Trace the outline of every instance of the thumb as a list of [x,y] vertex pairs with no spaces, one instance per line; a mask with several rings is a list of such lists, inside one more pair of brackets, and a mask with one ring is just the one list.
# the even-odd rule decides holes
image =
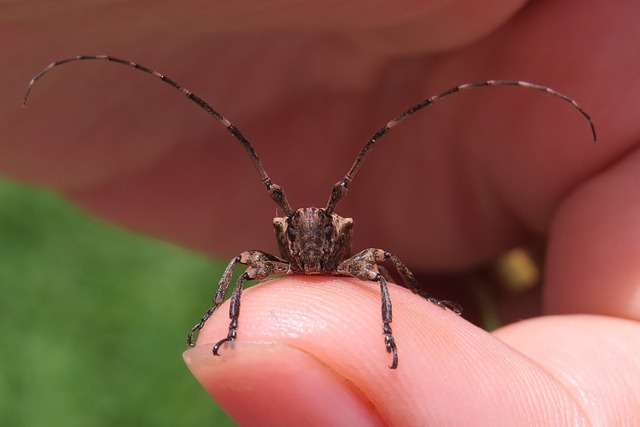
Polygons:
[[447,310],[442,309],[401,287],[392,285],[390,289],[393,306],[393,330],[398,348],[399,364],[395,371],[387,368],[392,359],[385,349],[381,325],[379,291],[376,283],[336,277],[291,276],[263,283],[247,290],[243,298],[237,340],[220,348],[220,358],[212,355],[212,343],[226,336],[229,322],[226,302],[210,319],[202,331],[196,347],[185,352],[185,361],[200,383],[234,420],[243,425],[496,425],[502,422],[512,425],[554,425],[562,415],[568,425],[579,425],[585,421],[576,401],[549,372],[489,334]]

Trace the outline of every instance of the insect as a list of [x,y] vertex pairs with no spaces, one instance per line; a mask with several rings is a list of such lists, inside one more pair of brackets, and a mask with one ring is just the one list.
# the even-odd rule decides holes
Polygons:
[[347,276],[379,283],[381,299],[382,329],[386,351],[391,354],[392,360],[389,369],[396,369],[398,365],[398,351],[391,327],[392,319],[392,306],[388,288],[389,276],[380,264],[385,261],[391,261],[406,287],[439,307],[461,314],[462,308],[454,302],[437,299],[424,291],[411,272],[395,255],[382,249],[370,248],[351,256],[351,246],[353,219],[341,217],[335,213],[336,206],[347,193],[348,187],[358,171],[368,153],[380,139],[403,120],[444,97],[469,89],[491,86],[514,86],[541,91],[559,98],[571,104],[589,123],[594,141],[596,137],[595,128],[590,117],[573,99],[550,88],[522,81],[493,80],[459,85],[423,100],[400,114],[381,127],[364,145],[346,175],[332,187],[326,208],[309,207],[295,210],[291,208],[283,189],[271,181],[252,145],[234,125],[206,102],[192,92],[168,77],[142,65],[126,60],[110,56],[76,56],[51,63],[31,80],[23,100],[24,106],[35,83],[54,68],[67,63],[84,60],[103,60],[125,65],[154,76],[178,90],[221,123],[245,148],[269,195],[283,212],[285,216],[274,218],[273,223],[281,257],[257,250],[244,251],[229,262],[220,280],[211,306],[200,320],[188,333],[187,346],[194,346],[194,335],[203,328],[208,319],[222,305],[231,282],[234,268],[237,264],[247,265],[246,271],[235,282],[230,300],[229,316],[230,320],[227,336],[218,341],[213,348],[213,354],[218,356],[221,347],[224,343],[236,340],[239,321],[241,295],[245,282],[253,280],[262,280],[274,275],[290,274]]

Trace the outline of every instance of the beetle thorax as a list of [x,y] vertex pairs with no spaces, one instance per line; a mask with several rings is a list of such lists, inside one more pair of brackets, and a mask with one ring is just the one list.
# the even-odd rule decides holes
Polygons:
[[335,214],[328,214],[325,209],[311,207],[298,209],[291,216],[274,218],[273,223],[281,254],[290,264],[291,271],[295,273],[312,274],[335,274],[336,266],[350,256],[351,236],[353,222],[352,218],[343,218]]

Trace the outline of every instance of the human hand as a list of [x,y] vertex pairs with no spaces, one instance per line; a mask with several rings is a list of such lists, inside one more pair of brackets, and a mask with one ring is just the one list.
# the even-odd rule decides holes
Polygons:
[[[388,423],[480,423],[490,415],[492,422],[544,421],[543,416],[563,417],[569,425],[580,416],[610,424],[624,418],[632,424],[638,415],[638,325],[639,228],[637,115],[637,6],[632,2],[588,5],[562,2],[530,4],[505,24],[501,23],[519,3],[469,13],[469,4],[456,3],[446,12],[351,8],[331,12],[270,5],[282,13],[264,14],[250,6],[211,5],[203,13],[181,17],[158,8],[142,25],[130,21],[123,33],[86,19],[95,10],[72,11],[59,2],[55,9],[67,13],[56,22],[50,14],[26,15],[33,47],[13,44],[18,28],[7,24],[2,38],[7,87],[2,96],[3,138],[0,148],[0,168],[7,174],[53,186],[77,202],[112,221],[230,257],[249,247],[272,248],[267,216],[254,220],[254,212],[274,212],[241,149],[220,150],[228,137],[222,130],[212,137],[212,123],[153,82],[129,76],[129,71],[99,66],[49,77],[26,112],[16,109],[26,79],[49,60],[80,53],[106,52],[138,60],[170,75],[215,105],[250,137],[275,181],[285,186],[291,202],[298,206],[323,204],[330,186],[345,172],[363,140],[394,114],[424,97],[464,81],[491,78],[517,78],[550,85],[577,98],[595,119],[602,141],[594,148],[582,119],[563,104],[520,93],[505,94],[515,107],[499,110],[501,94],[471,93],[411,119],[375,150],[389,155],[371,156],[338,212],[357,219],[355,249],[375,245],[395,252],[415,270],[468,268],[536,234],[549,239],[541,317],[509,326],[490,335],[404,291],[393,287],[394,328],[401,359],[397,372],[389,371],[378,327],[378,298],[372,286],[342,279],[292,278],[259,286],[245,294],[236,353],[214,359],[205,345],[190,351],[191,368],[208,390],[239,420],[237,395],[223,385],[288,385],[266,376],[291,372],[320,391],[328,370],[341,384],[346,377],[354,387],[338,392],[346,414],[349,402],[363,414]],[[317,301],[340,323],[328,329],[287,329],[301,312]],[[202,332],[201,344],[219,339],[229,321],[218,313]],[[256,351],[251,341],[278,341],[277,351]],[[288,409],[315,420],[289,392]],[[251,31],[284,27],[292,32],[286,35]],[[30,6],[16,5],[13,20]],[[572,313],[608,316],[550,316]],[[103,5],[106,11],[116,14],[118,6]],[[273,414],[257,410],[263,421]],[[170,38],[161,33],[171,24]],[[223,379],[233,371],[233,382]]]

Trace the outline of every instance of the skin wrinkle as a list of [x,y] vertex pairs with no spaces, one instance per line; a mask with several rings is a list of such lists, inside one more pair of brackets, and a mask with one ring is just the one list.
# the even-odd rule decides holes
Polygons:
[[[549,384],[553,384],[560,389],[558,390],[551,388],[543,395],[548,402],[557,402],[556,396],[559,390],[562,396],[566,396],[573,403],[572,412],[579,414],[579,419],[584,420],[588,420],[588,414],[584,409],[581,402],[576,399],[571,391],[558,379],[550,371],[528,355],[511,346],[507,343],[501,343],[518,355],[514,361],[504,360],[501,362],[506,365],[513,362],[521,366],[523,361],[526,361],[535,367],[535,372],[540,374]],[[571,426],[577,417],[570,417],[565,421],[572,421]],[[482,378],[477,378],[474,383],[482,384]],[[530,421],[539,423],[542,420],[532,420]],[[528,396],[524,395],[522,399],[526,400]],[[535,382],[540,383],[539,379],[535,378]],[[539,394],[536,399],[540,398]],[[530,373],[527,369],[526,373]],[[529,381],[523,381],[526,383]]]
[[[637,372],[637,365],[629,364],[627,372],[616,369],[618,365],[626,361],[620,357],[626,354],[627,342],[621,343],[611,336],[611,326],[615,325],[631,334],[636,334],[637,324],[631,321],[591,315],[563,315],[529,320],[506,326],[495,332],[496,336],[516,348],[557,379],[574,398],[587,415],[588,419],[599,425],[618,425],[626,420],[614,413],[627,405],[621,404],[617,396],[625,396],[631,399],[628,405],[632,405],[634,387],[625,385],[626,381],[620,381],[616,376],[634,381],[634,372]],[[606,408],[600,404],[608,401],[601,396],[612,396],[612,405],[608,405],[611,415],[606,415]],[[600,372],[599,380],[592,384],[587,383],[594,371]],[[584,359],[593,354],[595,366],[591,367]],[[580,339],[586,330],[590,335],[588,341]],[[586,327],[584,320],[593,322]],[[538,324],[543,328],[535,328]]]
[[[585,408],[584,404],[584,400],[580,399],[576,394],[575,389],[573,389],[566,384],[555,376],[552,372],[545,367],[541,365],[536,363],[534,359],[532,362],[536,364],[537,368],[541,370],[545,373],[549,380],[556,384],[573,403],[573,407],[577,410],[580,415],[580,419],[586,422],[590,420],[590,412]],[[561,416],[564,412],[559,411]],[[591,425],[590,421],[587,425]],[[527,357],[526,355],[523,356]]]

